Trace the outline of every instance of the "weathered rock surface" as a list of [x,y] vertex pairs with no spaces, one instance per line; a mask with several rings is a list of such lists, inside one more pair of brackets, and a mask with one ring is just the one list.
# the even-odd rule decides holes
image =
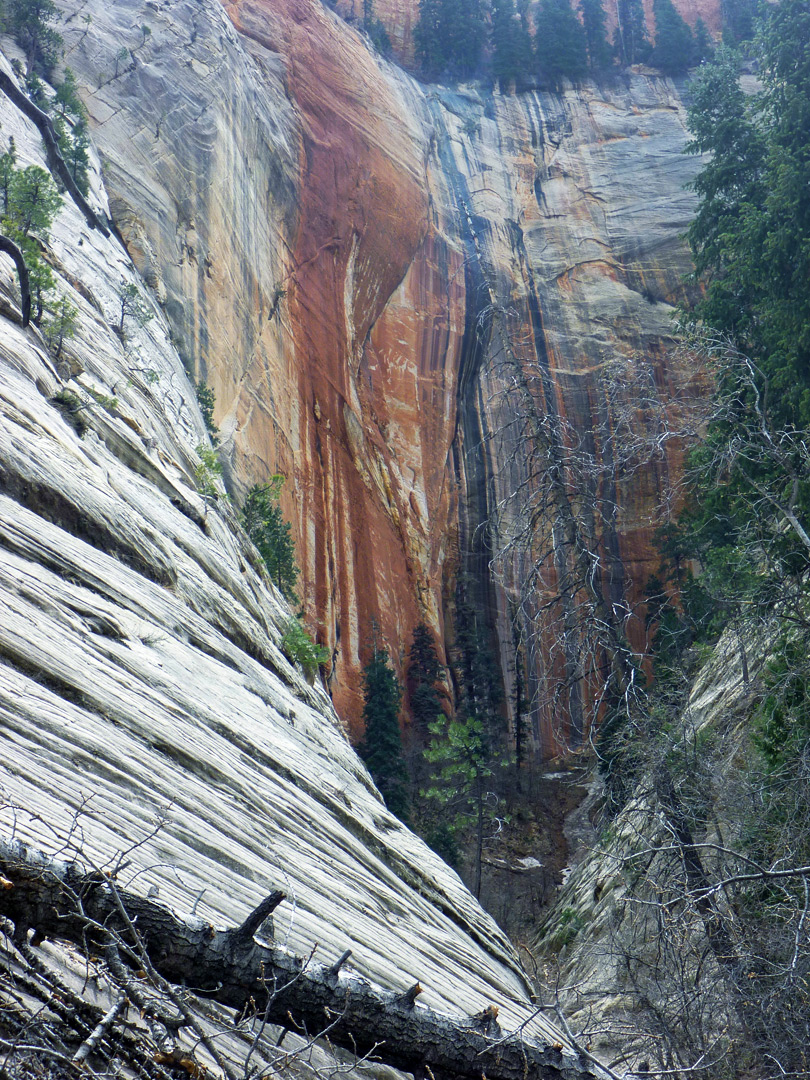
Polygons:
[[[546,368],[557,410],[579,431],[593,431],[603,420],[597,373],[607,360],[639,354],[650,359],[662,394],[682,377],[669,363],[671,305],[681,296],[680,276],[688,267],[681,237],[695,202],[683,188],[696,164],[681,154],[687,138],[680,89],[669,79],[637,73],[558,94],[503,95],[484,89],[423,87],[373,53],[364,37],[317,0],[237,0],[149,4],[128,0],[111,7],[92,0],[81,7],[65,2],[67,60],[79,75],[105,165],[114,214],[133,257],[163,304],[185,363],[215,388],[229,483],[235,496],[275,471],[288,477],[281,503],[295,526],[306,606],[317,618],[320,640],[335,651],[329,689],[344,721],[358,733],[360,668],[374,619],[401,672],[414,623],[424,617],[443,638],[458,570],[471,571],[479,583],[476,603],[489,609],[506,674],[512,649],[505,592],[489,586],[479,527],[513,481],[481,446],[503,415],[485,310],[494,303],[510,310],[510,331],[528,368]],[[656,558],[651,550],[651,520],[677,453],[658,471],[628,479],[612,544],[617,601],[633,609]],[[556,749],[550,715],[538,709],[533,718],[534,749],[544,755]],[[634,645],[643,646],[642,620],[629,628]],[[122,42],[133,50],[124,64],[114,60]],[[532,677],[541,683],[543,659],[537,656]],[[404,28],[411,6],[395,15]]]
[[[420,978],[428,1002],[440,1009],[472,1013],[495,1000],[508,1025],[528,1015],[528,988],[510,945],[449,869],[386,810],[347,740],[322,686],[311,686],[278,650],[280,631],[290,616],[239,529],[230,502],[199,495],[201,461],[194,449],[207,438],[193,393],[160,311],[143,326],[128,319],[123,337],[116,333],[122,282],[144,288],[119,242],[90,231],[77,209],[67,201],[54,224],[49,250],[61,289],[79,309],[78,329],[56,361],[33,326],[23,331],[14,312],[14,275],[5,255],[0,270],[0,557],[0,826],[4,835],[52,852],[81,850],[83,859],[101,866],[127,850],[121,885],[144,895],[151,889],[183,918],[195,914],[220,926],[237,924],[273,886],[283,888],[291,899],[275,914],[277,940],[330,963],[349,947],[356,970],[386,986],[402,990]],[[14,135],[21,165],[43,162],[39,136],[4,98],[0,103],[3,138]],[[105,209],[105,192],[96,183],[92,201]],[[537,1030],[556,1041],[555,1032],[539,1018]]]

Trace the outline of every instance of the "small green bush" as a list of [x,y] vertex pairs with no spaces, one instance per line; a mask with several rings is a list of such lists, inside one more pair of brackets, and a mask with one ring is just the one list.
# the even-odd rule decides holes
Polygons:
[[219,430],[214,421],[215,393],[203,380],[199,380],[195,385],[196,396],[205,425],[214,447],[219,445]]
[[300,665],[309,681],[313,681],[320,665],[328,663],[331,656],[329,649],[314,642],[300,620],[296,618],[290,618],[281,642],[281,649],[288,659]]
[[215,481],[215,477],[222,475],[222,464],[219,460],[214,450],[203,444],[201,444],[195,449],[200,462],[195,467],[195,478],[198,490],[204,499],[217,501],[219,494]]

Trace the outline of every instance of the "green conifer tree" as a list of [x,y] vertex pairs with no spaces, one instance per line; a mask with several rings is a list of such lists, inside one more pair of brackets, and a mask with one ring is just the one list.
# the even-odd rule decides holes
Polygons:
[[641,0],[617,0],[617,25],[614,37],[614,48],[620,64],[626,66],[646,62],[651,52],[651,46],[647,36],[645,16]]
[[363,670],[364,720],[365,735],[359,750],[389,810],[403,821],[407,821],[408,811],[407,781],[399,719],[402,691],[395,674],[390,665],[388,652],[375,643],[370,658]]
[[607,37],[605,12],[601,0],[580,0],[579,8],[586,40],[589,69],[593,72],[601,72],[611,67],[613,63],[613,54]]
[[697,18],[694,29],[694,63],[699,63],[710,58],[714,51],[714,43],[706,25],[702,18]]
[[447,62],[447,44],[444,35],[443,0],[419,0],[419,18],[414,31],[414,44],[416,57],[422,74],[429,78],[437,78],[445,69]]
[[494,770],[491,750],[484,722],[473,714],[451,720],[442,715],[430,726],[431,742],[424,755],[432,767],[432,780],[424,795],[441,807],[444,830],[452,841],[471,829],[474,839],[472,892],[480,897],[484,843],[488,823],[497,812],[500,802],[490,789]]
[[429,725],[435,722],[443,709],[436,687],[440,677],[441,669],[432,635],[425,623],[420,623],[414,628],[412,643],[409,653],[408,682],[411,713],[414,723],[422,736],[427,736]]
[[37,71],[46,77],[50,75],[60,56],[63,40],[52,24],[58,17],[58,9],[52,0],[4,0],[3,13],[6,30],[13,36],[26,55],[26,74]]
[[523,20],[515,9],[514,0],[493,0],[491,19],[492,72],[502,91],[506,90],[513,81],[518,89],[525,83],[531,71],[533,60],[532,43]]
[[295,588],[299,572],[295,559],[295,552],[290,523],[284,521],[279,501],[280,492],[284,477],[276,474],[267,484],[253,486],[249,491],[242,510],[242,521],[246,531],[262,556],[271,578],[282,593],[293,605],[298,603]]
[[550,85],[557,86],[563,77],[575,81],[584,77],[588,66],[586,39],[583,27],[570,5],[569,0],[543,0],[543,4],[536,16],[536,57],[541,78]]
[[682,74],[695,62],[695,42],[690,28],[677,11],[671,0],[654,0],[653,8],[656,27],[655,45],[648,61],[667,75]]
[[0,197],[2,200],[2,214],[6,215],[8,211],[10,186],[12,177],[16,169],[17,155],[16,146],[12,135],[9,140],[9,144],[8,148],[0,157]]
[[0,224],[3,233],[15,242],[22,252],[29,274],[29,284],[32,300],[32,320],[37,326],[41,322],[50,295],[55,288],[55,279],[49,266],[42,257],[41,245],[47,241],[51,224],[63,202],[49,173],[38,166],[29,166],[24,169],[15,169],[16,151],[12,143],[0,161],[0,179],[5,189],[4,197],[5,207]]
[[758,11],[758,5],[757,0],[722,0],[721,7],[723,30],[723,43],[731,48],[743,42],[751,41],[754,36],[754,29],[755,17]]
[[486,37],[486,20],[483,0],[420,0],[420,17],[414,32],[415,51],[422,73],[429,78],[449,77],[455,79],[472,77],[479,68],[482,50]]

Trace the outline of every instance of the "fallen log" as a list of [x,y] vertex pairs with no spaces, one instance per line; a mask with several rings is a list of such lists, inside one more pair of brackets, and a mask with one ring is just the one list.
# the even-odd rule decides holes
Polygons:
[[112,944],[134,966],[149,965],[167,982],[194,988],[194,992],[244,1014],[253,1011],[267,1022],[312,1038],[328,1029],[329,1042],[362,1056],[369,1055],[393,1067],[438,1080],[588,1080],[601,1074],[573,1052],[563,1053],[563,1046],[538,1043],[521,1032],[503,1034],[497,1023],[497,1007],[493,1004],[475,1017],[451,1016],[418,1004],[419,983],[403,994],[386,991],[341,968],[346,955],[330,966],[294,956],[283,948],[254,941],[253,934],[285,896],[275,891],[238,927],[222,931],[199,920],[182,921],[156,901],[123,891],[112,876],[71,863],[59,862],[24,846],[0,841],[0,875],[6,881],[0,893],[0,911],[13,922],[18,939],[34,930],[33,942],[49,937],[69,941],[86,951],[102,952]]

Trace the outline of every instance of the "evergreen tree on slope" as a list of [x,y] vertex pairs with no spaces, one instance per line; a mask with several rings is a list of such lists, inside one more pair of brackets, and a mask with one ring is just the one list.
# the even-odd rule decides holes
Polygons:
[[646,62],[652,48],[647,37],[645,17],[641,0],[617,0],[617,25],[614,37],[614,47],[620,64],[627,66]]
[[606,18],[601,0],[580,0],[579,9],[585,35],[588,58],[588,67],[593,73],[608,69],[613,64],[613,54],[607,38],[606,27]]
[[529,74],[533,61],[533,56],[531,40],[522,19],[516,11],[513,0],[494,0],[492,5],[491,22],[492,64],[494,78],[499,82],[502,91],[507,89],[513,79],[519,87]]
[[567,0],[545,0],[536,17],[536,52],[538,67],[541,75],[549,84],[557,86],[562,78],[568,78],[575,82],[587,73],[587,56],[585,30]]
[[695,54],[695,42],[690,28],[677,11],[671,0],[654,0],[654,12],[656,28],[655,46],[650,56],[650,63],[666,74],[677,74],[685,72],[694,62]]
[[388,652],[375,643],[371,657],[363,671],[363,680],[365,736],[359,750],[389,810],[403,820],[407,820],[408,812],[407,783],[399,721],[402,690],[390,665]]

